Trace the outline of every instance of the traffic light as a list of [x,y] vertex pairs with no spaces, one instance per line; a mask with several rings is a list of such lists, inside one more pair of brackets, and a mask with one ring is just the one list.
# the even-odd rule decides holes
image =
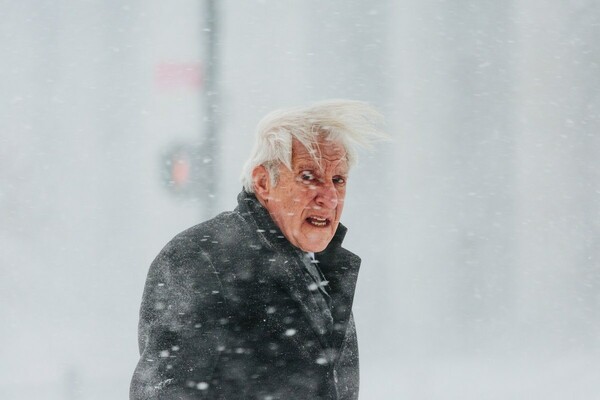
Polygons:
[[180,144],[172,146],[166,151],[162,158],[162,165],[163,185],[174,195],[190,198],[194,198],[203,197],[207,192],[209,178],[205,164],[201,145],[189,144]]

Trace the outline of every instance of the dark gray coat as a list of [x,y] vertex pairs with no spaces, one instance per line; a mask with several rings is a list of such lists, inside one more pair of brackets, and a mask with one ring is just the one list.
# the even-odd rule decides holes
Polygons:
[[238,208],[182,232],[166,245],[151,265],[146,284],[140,312],[139,333],[140,358],[131,383],[130,399],[283,399],[358,399],[358,355],[355,328],[351,310],[360,259],[340,246],[347,229],[341,225],[326,250],[316,254],[320,267],[329,283],[330,306],[333,325],[325,319],[320,298],[322,294],[309,285],[299,249],[290,244],[254,195],[243,192],[238,197]]

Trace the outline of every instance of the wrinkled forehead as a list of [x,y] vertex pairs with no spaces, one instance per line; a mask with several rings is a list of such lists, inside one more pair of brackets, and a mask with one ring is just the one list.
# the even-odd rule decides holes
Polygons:
[[293,139],[292,146],[292,164],[294,165],[301,162],[313,162],[320,166],[322,166],[323,161],[346,166],[348,161],[347,152],[342,142],[321,138],[319,140],[306,146],[296,139]]

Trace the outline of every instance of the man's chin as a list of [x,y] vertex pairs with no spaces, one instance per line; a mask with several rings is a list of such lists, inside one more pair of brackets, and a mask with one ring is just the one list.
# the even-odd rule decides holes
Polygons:
[[303,251],[317,253],[325,250],[331,240],[331,236],[326,238],[320,238],[316,240],[308,240],[302,241],[299,246]]

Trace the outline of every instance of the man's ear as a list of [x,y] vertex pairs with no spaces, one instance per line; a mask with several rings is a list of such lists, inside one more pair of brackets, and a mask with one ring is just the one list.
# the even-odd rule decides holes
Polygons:
[[263,165],[259,165],[254,168],[252,172],[252,176],[254,187],[254,191],[261,203],[265,203],[268,202],[271,187],[270,182],[270,178],[269,173]]

